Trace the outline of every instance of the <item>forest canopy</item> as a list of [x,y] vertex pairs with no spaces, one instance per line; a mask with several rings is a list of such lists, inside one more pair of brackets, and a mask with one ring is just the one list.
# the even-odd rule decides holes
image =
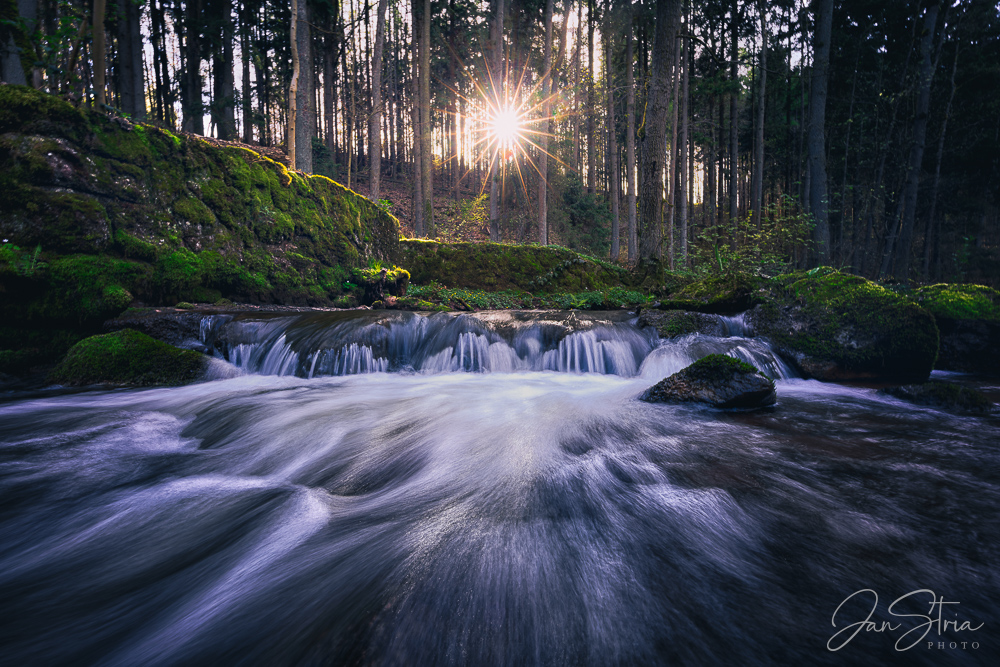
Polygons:
[[656,257],[678,270],[701,271],[754,268],[767,272],[829,264],[869,278],[907,282],[970,281],[996,285],[1000,274],[1000,8],[983,0],[925,0],[900,4],[857,0],[771,1],[471,0],[147,0],[1,0],[0,10],[0,75],[5,83],[28,85],[127,120],[245,145],[288,160],[293,169],[330,176],[400,216],[406,234],[418,237],[556,244],[625,263]]

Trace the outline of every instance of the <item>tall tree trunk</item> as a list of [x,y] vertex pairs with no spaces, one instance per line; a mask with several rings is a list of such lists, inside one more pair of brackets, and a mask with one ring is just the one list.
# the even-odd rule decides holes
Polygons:
[[931,0],[926,10],[920,48],[921,56],[919,88],[907,177],[903,200],[903,209],[900,242],[896,252],[895,263],[897,277],[904,282],[908,281],[909,277],[919,184],[926,139],[926,132],[929,114],[931,86],[935,69],[931,51],[940,7],[940,0]]
[[542,118],[539,141],[540,148],[539,163],[538,204],[538,242],[542,245],[548,245],[547,208],[548,170],[548,136],[550,124],[551,106],[550,99],[552,60],[552,21],[554,0],[546,0],[545,11],[545,36],[543,58],[542,93]]
[[141,7],[127,0],[119,1],[117,6],[118,50],[118,62],[120,70],[121,110],[138,120],[145,120],[146,111],[143,67],[143,53],[140,29]]
[[758,81],[759,85],[758,94],[758,103],[755,124],[755,147],[753,179],[751,199],[752,203],[752,220],[757,229],[761,228],[763,212],[763,182],[764,160],[764,135],[766,112],[767,43],[766,11],[764,3],[758,4],[761,35],[761,46]]
[[298,135],[296,126],[298,118],[297,108],[299,96],[298,89],[300,74],[300,62],[298,32],[298,6],[299,0],[291,0],[290,25],[290,46],[293,70],[289,88],[289,110],[287,118],[288,127],[286,133],[287,150],[289,159],[289,168],[295,170],[297,163],[297,139]]
[[619,162],[615,116],[614,85],[612,74],[612,53],[614,46],[614,34],[612,23],[610,0],[608,0],[605,9],[605,33],[606,37],[605,56],[605,62],[607,109],[608,155],[610,177],[610,193],[612,222],[611,237],[611,260],[618,261],[620,253],[620,235],[619,202],[620,178],[618,166]]
[[738,67],[739,59],[739,15],[737,1],[733,0],[731,9],[730,44],[732,58],[730,62],[730,105],[729,188],[729,226],[731,230],[730,243],[731,251],[736,249],[736,233],[739,216],[738,203],[738,193],[739,189],[738,176],[738,160],[739,152],[738,129],[738,111],[739,77]]
[[594,23],[595,5],[593,0],[588,0],[588,65],[586,98],[587,118],[587,141],[588,163],[587,182],[588,192],[592,194],[596,192],[597,150],[595,121],[596,111],[594,101],[594,80],[595,76],[594,59],[595,44],[594,39],[595,28]]
[[411,57],[410,100],[414,171],[412,180],[413,184],[413,202],[414,236],[421,237],[425,234],[423,219],[424,213],[423,197],[422,158],[422,152],[420,147],[421,125],[419,100],[420,96],[419,84],[420,72],[420,59],[419,54],[421,46],[418,34],[419,28],[420,0],[411,0],[411,25],[413,31],[411,37]]
[[827,264],[830,260],[830,232],[828,212],[827,178],[825,148],[825,113],[829,72],[830,46],[832,22],[833,0],[812,0],[816,21],[813,43],[814,60],[810,88],[808,143],[810,178],[809,200],[811,212],[815,221],[813,235],[817,264]]
[[[495,0],[495,14],[493,28],[493,62],[491,66],[493,83],[492,84],[496,107],[501,108],[505,103],[504,88],[505,73],[503,69],[503,28],[505,13],[505,0]],[[490,166],[491,179],[490,198],[490,240],[494,242],[500,242],[499,216],[501,192],[500,181],[501,177],[503,156],[498,151]]]
[[234,31],[231,0],[218,0],[221,24],[221,45],[216,51],[216,59],[214,64],[215,88],[215,98],[213,106],[217,116],[216,121],[219,139],[230,140],[237,138],[237,134],[235,118],[235,86],[233,49],[234,41]]
[[582,74],[581,59],[583,36],[583,0],[577,0],[577,20],[574,61],[574,93],[573,126],[574,161],[573,168],[579,175],[582,183],[583,177],[580,132],[581,98],[581,90]]
[[370,191],[369,197],[373,202],[378,202],[380,195],[381,163],[381,131],[382,105],[381,82],[383,49],[384,45],[385,19],[387,0],[379,0],[376,12],[376,33],[372,69],[372,112],[369,118],[369,145]]
[[[679,63],[682,74],[681,106],[680,110],[681,122],[681,132],[679,157],[681,172],[679,195],[679,248],[680,261],[682,268],[687,266],[689,208],[688,189],[691,179],[685,176],[689,152],[694,153],[689,143],[689,88],[690,40],[679,40],[683,46],[683,55]],[[685,17],[685,34],[689,28],[689,19]]]
[[666,153],[666,126],[670,109],[670,67],[676,37],[681,6],[680,0],[657,0],[655,30],[649,88],[646,106],[644,135],[642,139],[639,168],[638,237],[640,258],[662,257],[662,215],[664,160]]
[[253,143],[253,116],[252,99],[251,68],[252,54],[250,44],[250,33],[249,28],[250,14],[247,8],[248,0],[241,0],[240,9],[240,42],[242,77],[242,84],[241,97],[243,142],[249,144]]
[[202,135],[204,131],[201,66],[202,52],[201,30],[203,19],[203,0],[187,0],[186,10],[183,15],[185,37],[184,50],[184,79],[182,107],[184,116],[182,129],[187,132]]
[[421,70],[420,91],[421,97],[420,101],[422,122],[421,143],[423,175],[424,211],[424,225],[426,234],[433,239],[435,233],[435,225],[433,209],[434,194],[433,185],[432,130],[433,126],[432,122],[430,100],[430,52],[431,48],[430,33],[432,15],[430,0],[424,0],[423,5],[422,29]]
[[[107,70],[106,59],[107,50],[106,43],[105,22],[106,0],[94,0],[93,21],[93,50],[94,74],[95,106],[99,109],[106,104],[106,74]],[[19,83],[24,84],[23,73],[22,69],[22,78]],[[16,80],[11,83],[18,83]]]
[[633,264],[638,258],[638,248],[636,222],[635,147],[635,92],[633,50],[633,22],[632,1],[628,0],[629,9],[625,19],[626,23],[625,39],[626,47],[626,61],[625,65],[627,94],[626,103],[626,171],[628,214],[628,261]]
[[950,92],[948,101],[946,105],[937,148],[935,174],[932,189],[931,204],[925,227],[924,249],[922,271],[924,282],[930,281],[930,264],[932,241],[939,236],[939,227],[936,216],[942,162],[948,123],[956,90],[956,75],[959,52],[959,46],[956,42],[953,64],[950,81]]
[[[669,266],[672,271],[675,267],[676,255],[675,234],[676,208],[678,196],[678,184],[681,179],[678,173],[678,131],[679,109],[680,79],[680,39],[676,38],[674,43],[671,91],[671,108],[672,112],[671,127],[671,138],[669,146],[667,190],[667,201],[668,213],[666,227],[668,234]],[[683,164],[680,164],[681,172],[683,174]]]
[[297,45],[299,65],[296,111],[298,115],[294,125],[295,133],[296,155],[294,163],[294,169],[308,173],[313,173],[312,156],[312,138],[315,133],[315,119],[313,87],[314,81],[314,63],[311,34],[309,7],[305,0],[297,0],[298,25],[297,30]]
[[324,89],[324,116],[326,125],[325,136],[325,144],[336,163],[337,157],[336,115],[337,111],[335,81],[337,77],[337,49],[336,30],[325,38],[323,83]]

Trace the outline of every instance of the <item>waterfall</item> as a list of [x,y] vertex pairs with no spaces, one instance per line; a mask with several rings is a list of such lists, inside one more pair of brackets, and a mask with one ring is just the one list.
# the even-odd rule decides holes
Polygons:
[[725,336],[717,337],[696,334],[673,340],[660,340],[652,329],[640,329],[635,318],[626,313],[490,312],[467,314],[445,313],[425,314],[402,311],[355,311],[274,316],[209,315],[200,322],[201,341],[215,356],[244,372],[262,375],[292,375],[305,378],[405,371],[426,373],[547,371],[660,379],[711,353],[724,353],[752,364],[773,378],[795,378],[794,372],[761,340],[746,337],[749,331],[742,315],[722,318]]

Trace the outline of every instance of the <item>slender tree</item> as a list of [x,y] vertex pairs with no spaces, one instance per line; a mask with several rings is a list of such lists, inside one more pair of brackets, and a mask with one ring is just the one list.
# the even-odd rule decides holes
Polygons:
[[93,21],[93,49],[95,104],[98,109],[106,104],[106,56],[107,50],[106,43],[105,22],[106,0],[94,0]]
[[543,62],[543,70],[541,90],[542,98],[542,120],[540,128],[539,146],[540,150],[539,158],[538,211],[538,240],[541,245],[548,245],[547,203],[548,183],[548,138],[551,110],[550,92],[551,86],[552,54],[552,23],[554,0],[546,0],[545,11],[545,34]]
[[625,19],[626,29],[625,33],[626,53],[625,63],[626,77],[626,168],[628,223],[628,261],[633,264],[638,258],[638,249],[636,219],[635,156],[635,94],[633,40],[633,17],[632,0],[625,0],[628,4],[628,12]]
[[381,81],[385,25],[385,16],[387,0],[379,0],[376,12],[376,32],[372,70],[372,112],[369,118],[369,162],[371,175],[370,180],[370,200],[378,202],[380,195],[381,163],[381,130],[380,125],[382,117],[382,98]]
[[828,210],[827,181],[825,142],[825,119],[829,72],[830,46],[832,26],[833,0],[813,0],[813,9],[816,21],[813,43],[814,56],[810,89],[808,144],[810,180],[809,205],[815,224],[813,235],[817,264],[827,264],[830,260],[830,232]]

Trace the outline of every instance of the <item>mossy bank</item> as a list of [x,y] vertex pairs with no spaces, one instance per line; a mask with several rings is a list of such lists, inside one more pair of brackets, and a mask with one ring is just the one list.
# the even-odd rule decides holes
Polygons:
[[208,358],[196,352],[179,349],[131,329],[86,338],[72,347],[63,360],[50,375],[50,381],[67,385],[111,384],[129,386],[178,385],[197,380],[203,375]]
[[203,140],[77,108],[60,99],[25,87],[0,85],[0,316],[11,331],[0,332],[0,351],[40,330],[79,331],[121,311],[133,301],[168,304],[185,301],[212,302],[224,297],[245,302],[308,305],[353,305],[351,268],[375,260],[389,261],[398,254],[398,221],[361,196],[324,177],[289,172],[283,165],[244,148],[214,146]]

